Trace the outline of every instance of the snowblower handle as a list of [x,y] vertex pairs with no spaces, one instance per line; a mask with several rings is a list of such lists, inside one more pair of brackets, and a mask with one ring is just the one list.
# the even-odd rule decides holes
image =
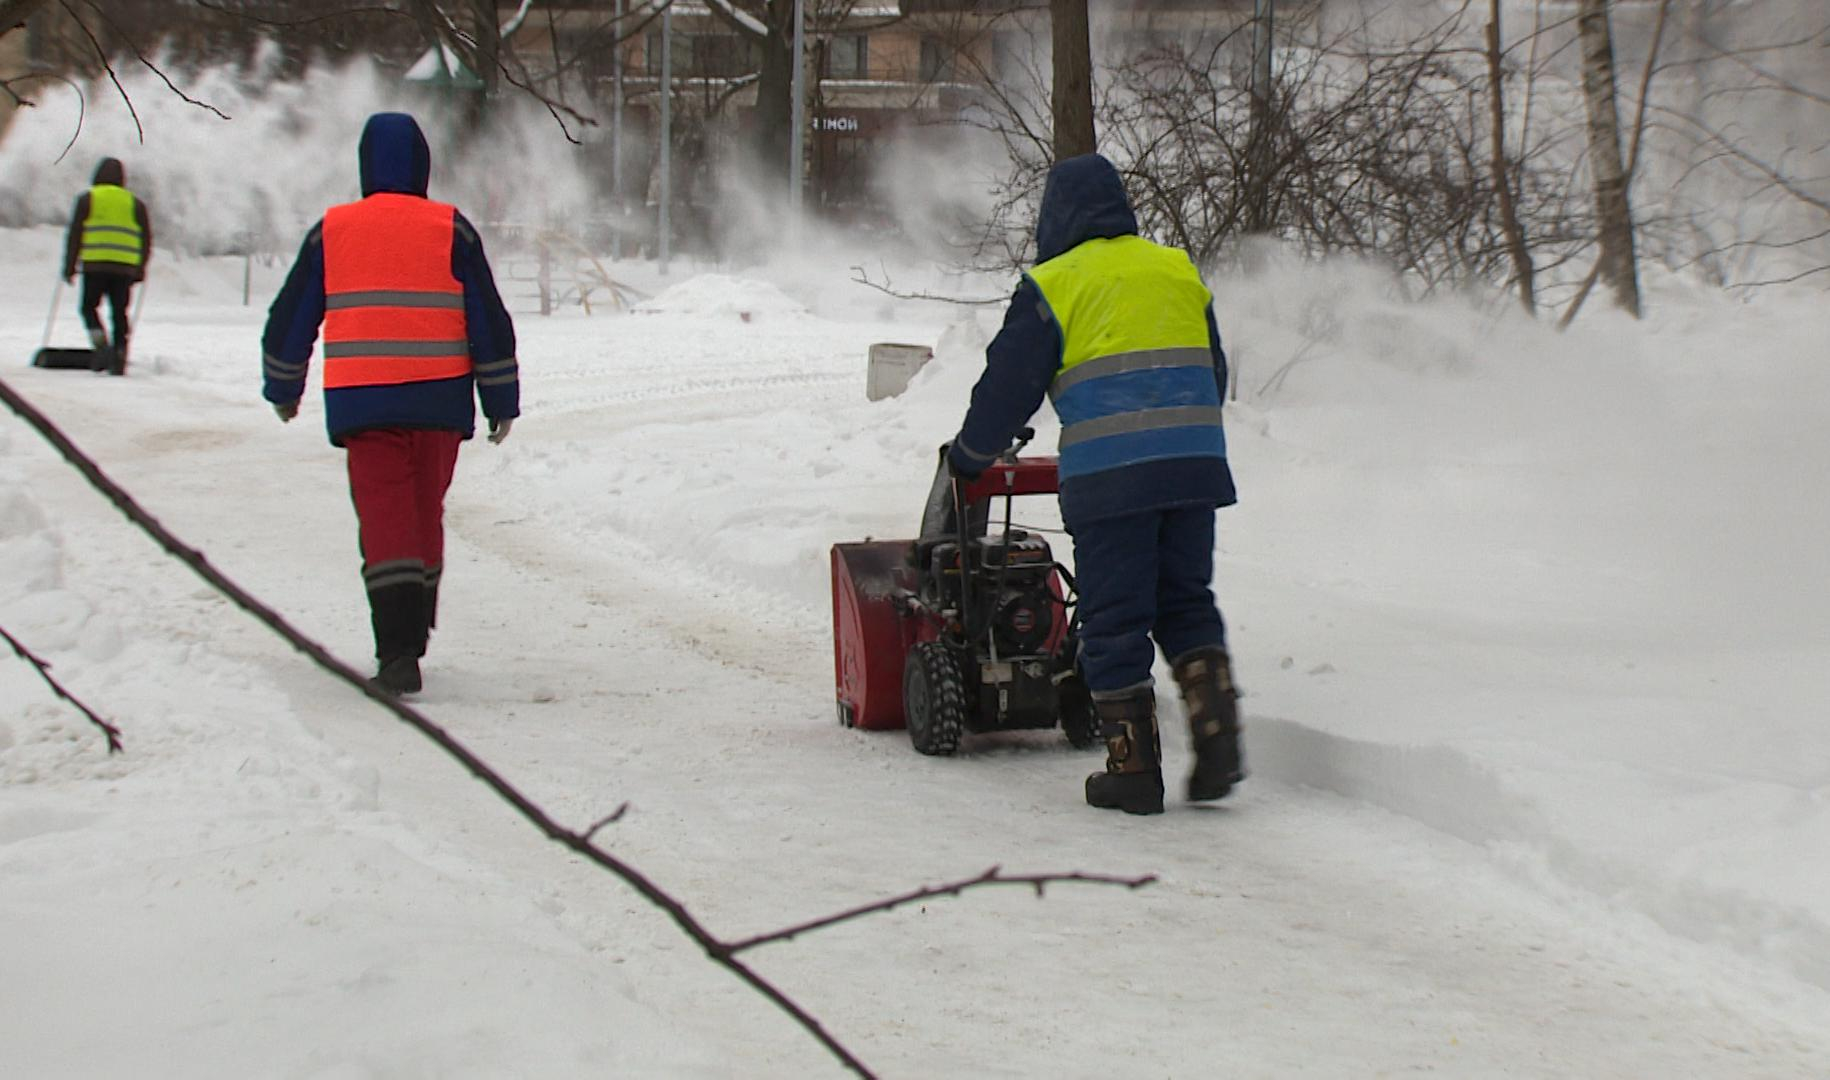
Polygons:
[[1016,433],[1013,444],[1000,454],[998,460],[1008,463],[1014,463],[1020,453],[1034,437],[1035,433],[1033,427],[1023,427]]

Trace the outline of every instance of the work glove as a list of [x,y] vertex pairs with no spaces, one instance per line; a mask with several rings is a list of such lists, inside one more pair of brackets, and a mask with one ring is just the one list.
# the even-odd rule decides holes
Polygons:
[[64,284],[73,284],[75,279],[75,271],[66,271],[63,276]]
[[488,441],[492,444],[500,445],[509,435],[513,425],[513,418],[497,419],[492,418],[489,422],[489,430]]
[[273,408],[276,415],[284,422],[289,422],[297,416],[299,409],[299,402],[295,400],[291,402],[279,403],[274,403]]

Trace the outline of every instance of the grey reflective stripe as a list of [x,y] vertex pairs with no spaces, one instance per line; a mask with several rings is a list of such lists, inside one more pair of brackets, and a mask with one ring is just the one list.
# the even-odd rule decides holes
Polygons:
[[331,294],[326,297],[326,310],[336,310],[372,306],[445,309],[462,309],[465,303],[461,294],[414,290],[370,290]]
[[307,366],[306,362],[291,363],[283,361],[273,356],[263,354],[263,371],[271,378],[286,380],[301,378],[306,374]]
[[1209,347],[1177,347],[1171,348],[1133,351],[1115,354],[1083,362],[1061,373],[1050,386],[1049,395],[1052,401],[1073,386],[1090,379],[1143,370],[1184,367],[1213,367],[1213,355]]
[[110,251],[119,252],[138,256],[141,252],[141,248],[136,245],[128,245],[101,243],[85,240],[81,246],[83,252],[97,251]]
[[1203,425],[1219,426],[1222,422],[1222,408],[1211,406],[1178,406],[1128,412],[1074,423],[1063,429],[1058,444],[1061,449],[1087,441],[1108,436],[1179,427]]
[[468,344],[464,341],[403,341],[367,340],[327,343],[323,349],[325,358],[338,358],[380,356],[400,356],[437,358],[468,355]]
[[138,238],[142,235],[141,229],[135,226],[106,225],[98,224],[85,224],[84,229],[86,233],[99,233],[106,232],[119,233]]
[[518,376],[513,373],[477,379],[477,386],[484,387],[512,384],[518,382]]
[[367,590],[371,591],[404,584],[424,585],[426,580],[426,568],[421,560],[391,560],[386,562],[363,568],[363,576]]
[[517,366],[517,361],[513,356],[505,359],[475,366],[475,370],[479,375],[486,374],[491,374],[503,371],[514,370]]
[[956,439],[954,445],[965,456],[972,461],[990,463],[996,459],[997,453],[990,454],[982,453],[976,450],[962,440]]

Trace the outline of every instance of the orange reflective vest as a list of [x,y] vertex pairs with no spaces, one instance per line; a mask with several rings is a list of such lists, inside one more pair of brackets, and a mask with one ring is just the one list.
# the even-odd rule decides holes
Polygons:
[[378,193],[357,202],[331,208],[325,215],[322,232],[326,308],[324,324],[324,385],[327,389],[401,384],[452,378],[471,374],[462,285],[451,269],[455,208],[408,194]]

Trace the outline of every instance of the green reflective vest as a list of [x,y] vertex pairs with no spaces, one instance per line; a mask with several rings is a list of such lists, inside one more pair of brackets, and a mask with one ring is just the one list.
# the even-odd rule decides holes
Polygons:
[[144,263],[144,239],[137,217],[135,196],[122,186],[98,183],[89,191],[89,213],[83,222],[79,258],[82,263],[114,263],[138,267]]

